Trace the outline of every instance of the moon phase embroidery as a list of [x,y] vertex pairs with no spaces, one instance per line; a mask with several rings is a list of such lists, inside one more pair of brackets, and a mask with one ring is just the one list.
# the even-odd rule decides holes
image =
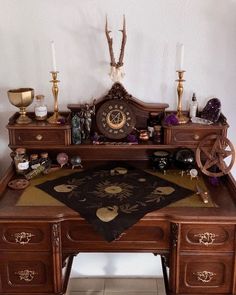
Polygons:
[[98,209],[97,208],[96,215],[101,221],[105,222],[109,222],[116,218],[116,217],[118,214],[118,206],[114,205],[114,206],[103,207]]

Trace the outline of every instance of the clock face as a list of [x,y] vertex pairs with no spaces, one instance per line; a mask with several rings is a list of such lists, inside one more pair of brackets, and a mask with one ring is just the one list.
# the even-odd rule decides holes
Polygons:
[[96,116],[96,120],[99,131],[108,138],[113,139],[121,139],[125,137],[132,132],[133,128],[135,125],[135,117],[131,108],[125,101],[117,100],[109,100],[102,104],[99,109]]

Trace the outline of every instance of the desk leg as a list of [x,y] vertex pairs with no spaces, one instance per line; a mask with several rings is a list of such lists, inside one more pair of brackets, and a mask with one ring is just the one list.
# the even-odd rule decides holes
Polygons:
[[64,267],[66,267],[65,276],[64,274],[63,289],[63,294],[65,294],[67,289],[70,276],[72,266],[73,262],[74,256],[76,256],[76,254],[71,254],[68,259],[67,265]]
[[169,282],[167,270],[167,257],[166,257],[162,255],[161,256],[161,260],[163,275],[165,288],[166,294],[169,294]]

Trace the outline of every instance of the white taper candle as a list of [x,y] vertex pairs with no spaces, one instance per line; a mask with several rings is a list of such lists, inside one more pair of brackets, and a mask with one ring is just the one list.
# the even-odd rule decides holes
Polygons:
[[183,71],[184,69],[183,64],[184,66],[184,46],[183,44],[179,44],[177,48],[177,65],[176,70],[179,71]]
[[52,60],[52,68],[53,66],[52,71],[55,72],[57,71],[56,62],[55,50],[55,46],[54,41],[51,41],[51,46]]

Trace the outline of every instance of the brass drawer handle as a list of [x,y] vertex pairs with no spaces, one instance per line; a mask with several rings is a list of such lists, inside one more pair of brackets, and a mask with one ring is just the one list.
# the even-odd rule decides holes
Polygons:
[[18,275],[20,280],[24,280],[26,282],[30,282],[35,278],[33,277],[37,274],[34,270],[30,270],[26,269],[25,270],[21,270],[17,272],[14,273]]
[[214,242],[216,237],[217,237],[219,236],[213,233],[207,232],[203,233],[195,234],[194,237],[198,237],[199,238],[198,240],[199,244],[202,244],[206,246],[212,245]]
[[200,138],[201,137],[197,134],[194,134],[193,138],[195,139],[193,140],[199,140]]
[[209,283],[213,278],[216,274],[212,272],[204,270],[205,271],[194,273],[193,274],[197,276],[197,280],[202,282],[205,283]]
[[19,232],[21,233],[16,233],[14,234],[15,242],[20,244],[23,245],[28,244],[30,242],[31,238],[35,236],[34,234],[26,232]]
[[44,138],[43,137],[41,134],[38,134],[36,137],[37,140],[40,141]]

